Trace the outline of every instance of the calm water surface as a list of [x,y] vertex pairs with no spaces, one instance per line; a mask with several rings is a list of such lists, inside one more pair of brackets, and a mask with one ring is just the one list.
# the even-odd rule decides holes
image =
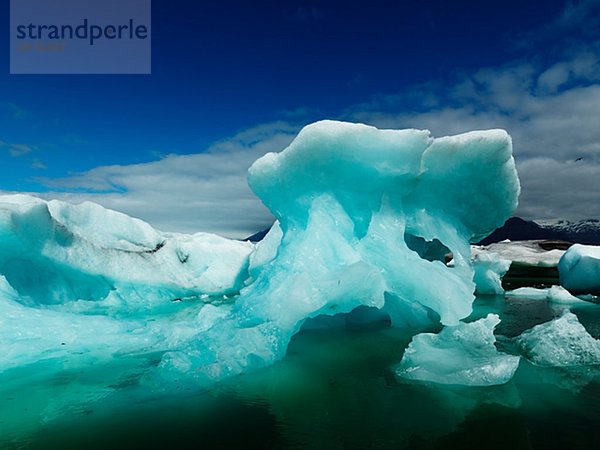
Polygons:
[[[146,447],[175,448],[383,448],[431,449],[442,448],[471,449],[556,449],[599,448],[597,433],[600,425],[600,380],[598,367],[566,369],[538,368],[523,360],[513,380],[504,386],[484,388],[448,387],[405,381],[394,376],[393,366],[399,362],[411,336],[383,324],[329,329],[303,330],[292,341],[286,358],[274,366],[221,383],[206,391],[177,383],[165,392],[149,391],[144,381],[146,371],[160,359],[160,355],[145,355],[95,367],[61,370],[41,364],[0,375],[0,448],[129,448]],[[489,312],[500,313],[502,320],[496,332],[509,338],[560,313],[560,309],[543,301],[520,298],[489,297],[477,299],[471,319],[481,318]],[[590,333],[600,339],[600,304],[572,308]],[[499,346],[507,345],[505,339],[500,338]]]

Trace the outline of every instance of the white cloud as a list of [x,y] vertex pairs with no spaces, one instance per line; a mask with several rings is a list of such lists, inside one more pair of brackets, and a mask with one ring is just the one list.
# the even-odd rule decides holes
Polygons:
[[[517,214],[530,219],[580,218],[600,216],[600,84],[594,82],[594,73],[580,68],[587,66],[577,57],[556,62],[552,67],[566,67],[569,73],[577,73],[581,83],[568,89],[547,89],[549,81],[540,81],[548,69],[522,62],[495,69],[483,69],[467,75],[440,94],[440,85],[430,82],[407,94],[413,103],[421,96],[423,104],[432,108],[422,112],[389,113],[406,102],[405,94],[377,95],[371,103],[358,105],[343,113],[341,118],[373,124],[381,128],[427,128],[437,137],[477,129],[505,127],[513,137],[515,155],[523,187]],[[247,236],[270,225],[274,218],[252,193],[246,184],[246,171],[254,160],[270,151],[282,151],[300,129],[284,121],[257,126],[215,144],[204,153],[189,155],[168,155],[157,161],[137,165],[99,167],[86,172],[59,179],[40,179],[46,186],[57,189],[42,196],[74,201],[91,200],[148,221],[159,229],[184,232],[207,231],[239,238]]]
[[526,160],[519,163],[518,168],[523,188],[521,199],[521,204],[518,211],[524,217],[541,219],[548,218],[552,219],[565,217],[573,220],[600,217],[600,162],[591,162],[586,159],[578,160],[560,161],[555,159],[539,157]]
[[567,61],[562,61],[550,67],[539,76],[538,81],[538,88],[543,92],[555,93],[560,87],[570,82],[581,81],[596,82],[600,80],[600,59],[597,54],[590,52],[586,52],[577,55],[573,58]]
[[37,158],[34,158],[31,163],[31,167],[37,169],[44,169],[48,168]]
[[0,110],[9,114],[11,118],[16,119],[26,119],[30,117],[30,113],[29,113],[18,106],[12,103],[8,102],[0,102]]
[[[506,128],[513,137],[514,152],[523,187],[517,214],[530,219],[549,219],[562,218],[577,219],[600,216],[600,84],[592,82],[593,73],[580,70],[577,75],[589,74],[582,86],[541,94],[538,88],[538,72],[527,63],[494,71],[485,69],[467,77],[448,92],[451,100],[462,106],[435,108],[428,111],[393,114],[366,109],[349,111],[349,117],[381,127],[410,127],[430,129],[436,136],[458,133],[473,129]],[[580,64],[576,58],[563,63],[568,68]],[[582,161],[573,162],[581,157]]]
[[[337,118],[368,123],[383,128],[427,128],[437,137],[476,129],[505,127],[513,137],[515,156],[523,187],[517,214],[530,219],[575,219],[600,216],[600,74],[600,43],[589,40],[584,44],[571,43],[557,50],[562,56],[544,65],[536,58],[515,61],[502,67],[491,67],[460,75],[454,82],[429,80],[404,92],[376,95],[370,102],[352,106]],[[269,226],[274,219],[246,185],[246,171],[253,161],[269,151],[280,151],[288,145],[299,128],[286,122],[278,122],[254,127],[215,144],[204,153],[189,155],[168,155],[157,161],[127,166],[107,166],[59,179],[39,179],[54,191],[42,195],[74,201],[91,200],[146,220],[159,229],[184,232],[209,231],[240,238]],[[576,29],[583,32],[597,33],[600,15],[591,14],[599,10],[600,0],[586,0],[576,3],[570,2],[560,18],[542,29],[531,31],[530,41],[549,35]],[[291,120],[311,114],[306,108],[282,113]],[[318,18],[316,12],[302,11],[297,19]]]
[[200,231],[213,232],[231,237],[244,238],[271,225],[274,219],[249,188],[246,181],[246,172],[252,162],[267,152],[280,151],[290,143],[298,128],[283,122],[258,126],[244,131],[229,139],[216,143],[204,153],[188,155],[169,155],[157,161],[125,166],[109,166],[99,167],[86,172],[59,179],[39,178],[42,183],[55,190],[40,195],[45,198],[57,198],[74,202],[89,200],[143,219],[162,230],[193,233]]
[[5,147],[12,157],[18,157],[31,152],[35,148],[28,145],[22,144],[11,144],[4,142],[0,141],[0,147]]

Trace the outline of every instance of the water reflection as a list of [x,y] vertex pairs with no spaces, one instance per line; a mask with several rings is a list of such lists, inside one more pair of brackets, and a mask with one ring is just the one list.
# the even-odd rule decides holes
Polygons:
[[[174,379],[172,385],[160,387],[152,377],[161,355],[143,355],[115,360],[108,364],[79,368],[58,367],[56,362],[49,361],[3,374],[0,378],[0,444],[38,448],[127,448],[144,446],[222,448],[552,448],[592,447],[596,444],[594,423],[600,423],[600,381],[597,367],[553,369],[537,367],[523,360],[513,380],[506,385],[483,388],[456,387],[406,381],[396,377],[392,369],[399,361],[412,336],[410,332],[391,328],[386,320],[366,324],[353,321],[336,323],[336,327],[308,327],[293,338],[285,360],[259,371],[233,378],[203,391]],[[483,297],[477,299],[471,321],[495,311],[503,320],[497,331],[507,337],[499,340],[499,346],[510,347],[510,338],[535,325],[552,319],[557,313],[547,302],[521,298]],[[572,308],[590,333],[598,338],[599,306]]]

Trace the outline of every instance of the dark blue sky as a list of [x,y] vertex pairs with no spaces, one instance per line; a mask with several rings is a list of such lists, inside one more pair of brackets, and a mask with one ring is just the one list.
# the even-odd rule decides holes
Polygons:
[[[480,128],[506,128],[513,137],[523,191],[518,215],[536,219],[598,217],[600,213],[600,18],[600,0],[464,1],[259,2],[152,0],[152,75],[9,75],[9,34],[4,34],[5,45],[0,45],[0,190],[37,192],[74,201],[89,199],[145,219],[164,229],[222,231],[227,220],[226,235],[255,231],[272,220],[246,187],[245,173],[250,163],[266,151],[281,151],[303,124],[326,118],[365,122],[382,128],[427,127],[437,136]],[[562,194],[547,195],[547,178],[561,177]],[[3,28],[9,28],[9,2],[4,2],[0,10]],[[224,163],[201,153],[227,153]],[[586,164],[570,165],[579,156],[584,156]],[[235,225],[231,210],[241,211]],[[226,186],[221,178],[225,171],[230,178]],[[153,208],[159,197],[164,206]]]
[[[255,124],[290,118],[305,121],[338,116],[348,106],[369,101],[374,94],[398,92],[420,82],[449,79],[462,71],[502,63],[520,57],[544,58],[544,43],[533,49],[524,48],[520,43],[528,29],[537,28],[557,14],[564,2],[470,1],[306,2],[257,2],[153,0],[152,75],[8,75],[8,42],[1,46],[0,100],[3,104],[1,141],[35,148],[18,159],[1,152],[2,176],[1,190],[40,190],[44,187],[30,181],[33,176],[56,177],[102,165],[135,163],[151,160],[162,154],[199,152],[215,141]],[[3,3],[2,26],[8,29],[8,2]],[[30,167],[35,160],[47,169]],[[407,109],[420,106],[407,104]]]

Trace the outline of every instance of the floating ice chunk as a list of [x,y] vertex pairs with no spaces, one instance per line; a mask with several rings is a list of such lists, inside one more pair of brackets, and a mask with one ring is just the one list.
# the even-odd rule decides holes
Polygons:
[[[75,234],[102,248],[135,251],[146,251],[155,249],[165,238],[147,223],[119,212],[110,210],[91,202],[84,202],[77,205],[51,199],[47,204],[52,219]],[[32,201],[24,196],[16,196],[26,202]]]
[[525,297],[530,299],[543,300],[547,300],[548,296],[548,289],[541,289],[530,287],[523,287],[517,289],[506,291],[505,295],[509,297]]
[[500,322],[499,316],[490,313],[486,318],[470,323],[460,323],[455,326],[445,326],[439,334],[425,333],[415,336],[406,350],[396,373],[404,378],[446,384],[452,384],[474,386],[487,386],[505,384],[512,378],[519,364],[519,357],[498,352],[494,344],[496,340],[493,333],[495,328]]
[[541,289],[529,287],[524,287],[509,291],[504,294],[513,297],[524,297],[533,299],[546,300],[550,302],[566,304],[583,304],[587,302],[572,295],[565,289],[561,286],[556,286],[556,285],[549,288]]
[[555,249],[547,250],[540,246],[540,241],[533,240],[519,241],[512,241],[506,240],[501,242],[496,243],[485,246],[472,246],[472,254],[474,258],[479,254],[494,253],[498,254],[501,259],[507,260],[518,265],[542,267],[556,267],[565,250]]
[[176,350],[185,347],[229,313],[229,305],[214,306],[209,304],[191,303],[168,304],[171,308],[171,314],[132,315],[124,318],[122,313],[111,316],[109,307],[104,309],[103,314],[80,314],[78,302],[69,304],[34,307],[25,305],[19,295],[10,285],[4,277],[0,276],[0,369],[0,373],[13,368],[44,362],[47,371],[54,364],[55,370],[63,370],[68,367],[81,367],[99,362],[106,363],[113,361],[118,357]]
[[584,301],[594,303],[600,303],[600,296],[596,296],[592,294],[581,294],[583,295],[579,295],[576,297]]
[[18,294],[7,281],[5,277],[0,275],[0,304],[4,304],[16,301],[18,297]]
[[474,255],[473,261],[474,271],[474,281],[476,285],[476,292],[480,294],[498,295],[504,293],[502,285],[502,277],[506,274],[509,269],[511,264],[510,260],[501,259],[497,253],[479,253]]
[[592,246],[575,244],[566,252],[559,262],[558,267],[561,285],[570,291],[576,293],[600,295],[600,246]]
[[580,323],[575,315],[566,309],[561,316],[549,322],[536,326],[525,332],[515,339],[521,350],[522,354],[535,364],[546,366],[571,366],[600,364],[600,341],[593,338]]
[[237,293],[247,277],[248,259],[254,244],[226,239],[218,236],[202,233],[191,235],[161,233],[141,221],[88,202],[78,205],[55,201],[48,202],[27,195],[2,195],[0,199],[0,261],[1,272],[17,292],[37,304],[58,304],[80,300],[102,301],[110,295],[120,297],[125,304],[142,306],[184,297],[197,296],[204,294],[217,295]]
[[547,298],[549,302],[558,303],[571,304],[582,303],[586,302],[572,295],[565,289],[561,286],[554,285],[548,288]]

